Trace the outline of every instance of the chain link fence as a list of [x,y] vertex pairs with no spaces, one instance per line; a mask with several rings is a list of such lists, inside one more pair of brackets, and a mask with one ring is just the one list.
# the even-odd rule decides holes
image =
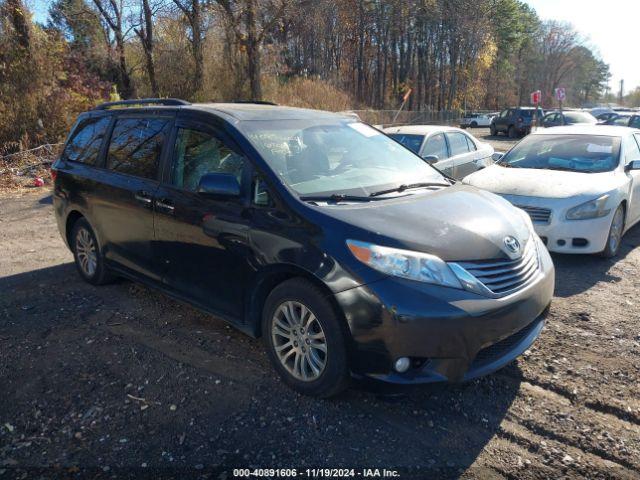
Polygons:
[[384,110],[351,110],[350,112],[357,114],[361,120],[372,125],[379,125],[386,127],[396,125],[409,125],[413,124],[430,125],[446,125],[455,126],[459,125],[463,116],[463,112],[458,110],[452,111],[410,111]]

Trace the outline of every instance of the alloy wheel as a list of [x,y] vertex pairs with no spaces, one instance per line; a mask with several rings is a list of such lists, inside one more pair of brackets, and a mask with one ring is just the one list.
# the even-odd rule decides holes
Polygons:
[[283,367],[295,378],[306,382],[313,381],[319,378],[325,368],[327,359],[327,344],[323,328],[313,312],[303,304],[297,301],[285,301],[276,309],[271,322],[271,332],[274,350]]
[[624,223],[624,214],[622,209],[618,208],[615,213],[613,218],[608,241],[611,252],[617,252],[620,242],[622,234]]
[[75,240],[75,249],[80,268],[85,275],[90,278],[94,276],[97,268],[97,251],[95,243],[92,236],[86,228],[80,228],[77,232]]

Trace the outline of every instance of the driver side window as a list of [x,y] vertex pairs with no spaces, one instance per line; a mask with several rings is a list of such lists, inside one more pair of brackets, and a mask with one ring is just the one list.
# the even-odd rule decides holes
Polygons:
[[438,133],[429,137],[427,141],[423,150],[422,156],[425,157],[430,155],[434,155],[438,157],[438,160],[442,160],[448,158],[448,154],[446,141],[443,133]]
[[640,148],[637,143],[638,138],[637,134],[632,136],[628,136],[625,142],[625,164],[632,162],[630,161],[640,160]]
[[171,170],[171,183],[178,188],[194,192],[196,191],[201,177],[208,173],[229,173],[235,175],[238,181],[241,182],[242,172],[246,162],[243,156],[238,154],[225,145],[222,141],[210,133],[198,130],[179,127],[174,149],[174,159]]

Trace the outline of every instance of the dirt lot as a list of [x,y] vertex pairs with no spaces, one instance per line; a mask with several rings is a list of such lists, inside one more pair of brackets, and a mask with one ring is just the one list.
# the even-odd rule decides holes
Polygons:
[[334,401],[319,401],[294,394],[277,380],[259,341],[243,336],[220,321],[127,280],[97,289],[80,281],[56,229],[48,191],[0,196],[0,478],[232,478],[232,467],[384,467],[401,469],[402,476],[484,478],[640,478],[640,320],[640,228],[633,229],[626,237],[617,262],[590,257],[553,257],[557,267],[557,292],[548,323],[537,343],[524,357],[492,376],[466,384],[395,388],[359,383]]

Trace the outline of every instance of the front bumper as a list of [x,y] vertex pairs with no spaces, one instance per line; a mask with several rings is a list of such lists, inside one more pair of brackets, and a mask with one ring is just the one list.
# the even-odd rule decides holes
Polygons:
[[[554,288],[554,267],[546,249],[538,245],[540,252],[540,271],[535,281],[516,293],[501,298],[493,299],[462,290],[435,286],[391,277],[337,294],[336,298],[345,313],[354,343],[352,362],[354,373],[396,383],[419,383],[466,380],[490,373],[509,363],[529,347],[541,331]],[[392,365],[399,357],[410,357],[413,367],[401,374],[394,371]]]
[[607,216],[599,218],[583,220],[568,220],[552,218],[550,224],[542,224],[534,223],[534,227],[539,236],[543,238],[546,245],[549,251],[560,253],[577,254],[588,254],[599,253],[605,249],[614,212],[610,212]]
[[512,195],[502,195],[502,197],[516,206],[522,208],[526,211],[528,206],[534,209],[545,209],[551,212],[547,223],[538,222],[532,218],[535,231],[542,239],[549,251],[560,253],[575,254],[589,254],[598,253],[604,250],[607,240],[615,209],[605,216],[600,218],[581,220],[566,220],[567,210],[581,203],[581,200],[571,199],[553,199]]

